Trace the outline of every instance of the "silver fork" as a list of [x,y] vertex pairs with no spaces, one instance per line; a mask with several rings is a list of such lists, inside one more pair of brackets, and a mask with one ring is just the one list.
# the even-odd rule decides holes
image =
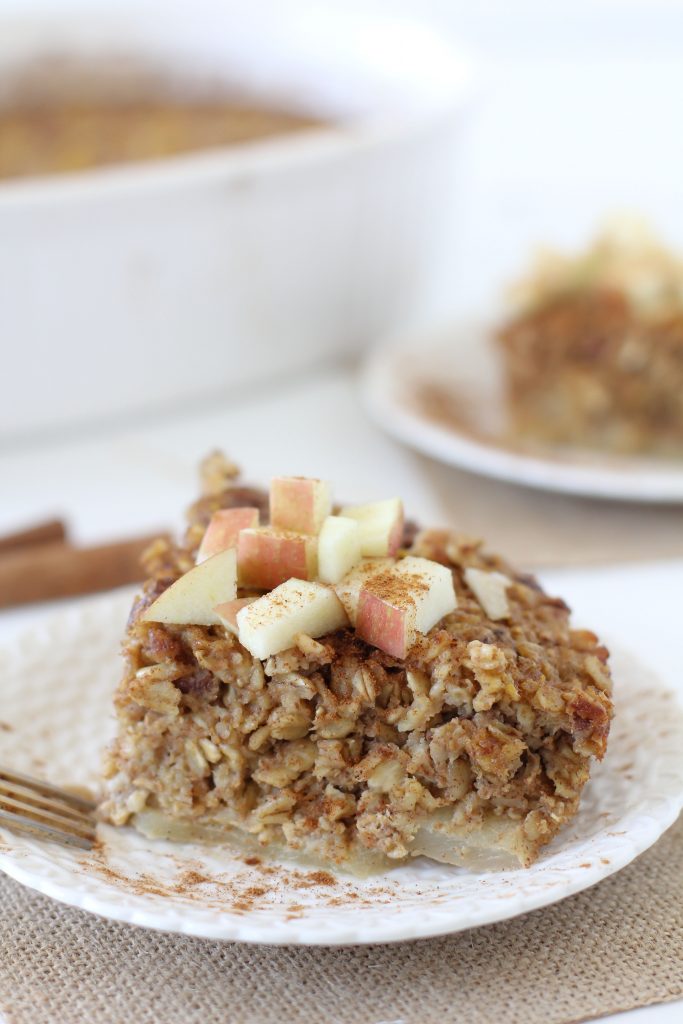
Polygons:
[[45,782],[19,773],[0,766],[0,825],[17,832],[84,849],[92,849],[96,836],[95,803]]

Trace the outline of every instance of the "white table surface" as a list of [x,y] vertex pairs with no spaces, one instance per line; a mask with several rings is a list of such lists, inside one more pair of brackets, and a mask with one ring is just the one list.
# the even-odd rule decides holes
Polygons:
[[[254,481],[266,481],[278,471],[333,478],[337,495],[352,501],[401,494],[411,515],[427,523],[452,523],[448,493],[430,491],[423,458],[408,451],[377,432],[357,403],[352,372],[346,367],[311,372],[300,379],[272,381],[255,394],[235,396],[221,405],[165,419],[53,438],[40,444],[0,453],[0,533],[55,512],[67,516],[77,539],[86,543],[182,523],[182,510],[196,495],[196,463],[208,450],[219,446],[241,463]],[[683,694],[683,684],[678,675],[680,632],[680,591],[683,580],[683,561],[586,570],[548,569],[541,574],[545,583],[569,600],[578,621],[632,649]],[[0,644],[55,609],[54,603],[0,612]],[[681,1020],[682,1002],[625,1013],[610,1019],[635,1024],[670,1024]]]

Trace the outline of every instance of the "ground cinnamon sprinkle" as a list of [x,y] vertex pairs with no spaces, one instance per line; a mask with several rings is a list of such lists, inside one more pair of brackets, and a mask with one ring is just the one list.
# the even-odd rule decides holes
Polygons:
[[[96,869],[100,876],[112,884],[123,887],[137,895],[155,895],[166,897],[171,894],[171,890],[160,885],[157,880],[146,874],[134,877],[124,876],[99,859],[87,861],[87,866]],[[95,853],[103,850],[100,843],[99,851],[96,847]]]
[[419,575],[406,572],[399,576],[390,572],[378,572],[370,580],[365,583],[365,590],[388,604],[402,607],[415,604],[415,594],[426,592],[429,588]]
[[260,897],[266,894],[268,891],[266,888],[258,886],[252,886],[246,889],[245,888],[243,895],[247,898],[252,899]]
[[337,885],[337,879],[330,873],[319,869],[318,871],[310,872],[307,877],[311,884],[314,884],[326,886],[333,886]]
[[333,897],[326,901],[326,906],[331,907],[337,907],[347,905],[348,901],[354,899],[359,899],[358,894],[349,894],[349,896],[341,897]]
[[159,883],[157,879],[145,873],[137,877],[134,884],[134,890],[137,894],[154,895],[165,897],[169,896],[169,890]]
[[291,904],[288,908],[288,912],[286,915],[285,920],[288,921],[299,919],[303,916],[303,912],[305,911],[305,907],[300,904]]
[[[257,866],[260,874],[265,875],[272,875],[279,874],[281,869],[273,865],[263,864],[255,857],[256,864],[254,865]],[[245,863],[250,863],[250,861],[245,861]]]
[[[83,870],[94,871],[109,884],[139,896],[159,896],[169,900],[197,901],[216,910],[224,909],[241,914],[281,903],[296,890],[310,890],[312,898],[317,901],[324,894],[315,892],[336,887],[338,893],[333,904],[326,900],[327,905],[361,905],[368,900],[356,891],[355,883],[335,877],[331,872],[319,869],[306,871],[289,868],[283,865],[262,863],[259,857],[251,856],[241,860],[250,870],[240,871],[232,877],[218,877],[205,873],[199,861],[190,861],[174,856],[171,861],[180,869],[174,878],[164,881],[145,873],[135,876],[129,876],[108,863],[106,846],[100,838],[94,848],[82,861]],[[372,902],[387,902],[390,897],[389,891],[383,888],[367,894]],[[300,916],[308,909],[304,904],[296,903],[286,907],[290,915]],[[256,872],[263,880],[262,885],[253,877]]]
[[183,872],[177,881],[175,887],[177,891],[182,891],[187,887],[191,887],[203,884],[211,883],[211,879],[193,870],[188,870]]

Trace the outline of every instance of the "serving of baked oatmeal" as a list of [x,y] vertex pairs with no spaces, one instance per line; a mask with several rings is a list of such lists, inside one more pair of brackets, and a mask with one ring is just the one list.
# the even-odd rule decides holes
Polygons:
[[497,342],[503,360],[508,407],[515,434],[528,439],[629,453],[646,452],[679,457],[683,451],[683,261],[664,248],[641,223],[622,219],[614,222],[585,253],[573,256],[544,252],[530,276],[514,292],[515,313],[498,333]]
[[157,542],[145,554],[147,581],[132,610],[124,645],[125,670],[114,699],[119,733],[106,755],[103,818],[116,825],[132,824],[147,835],[181,839],[200,838],[288,854],[366,875],[421,854],[449,863],[530,864],[575,812],[593,760],[604,755],[612,713],[608,652],[591,631],[571,629],[567,605],[471,539],[447,530],[417,530],[405,523],[399,499],[338,509],[327,482],[296,477],[274,479],[269,494],[242,485],[232,464],[215,454],[204,463],[204,492],[191,511],[183,543]]

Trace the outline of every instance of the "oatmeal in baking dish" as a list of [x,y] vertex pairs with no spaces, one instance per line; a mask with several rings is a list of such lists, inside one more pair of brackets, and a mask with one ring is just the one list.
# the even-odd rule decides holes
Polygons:
[[189,511],[189,526],[181,544],[158,541],[145,555],[148,580],[133,607],[124,644],[125,670],[115,697],[118,733],[106,756],[103,817],[115,825],[131,824],[149,836],[215,841],[318,861],[360,874],[382,870],[420,854],[452,864],[528,865],[576,812],[592,761],[605,753],[612,711],[608,652],[591,631],[570,628],[568,607],[474,540],[444,529],[417,530],[406,524],[398,497],[356,506],[335,506],[328,482],[298,477],[275,478],[269,495],[242,485],[232,464],[215,454],[204,463],[204,494]]

